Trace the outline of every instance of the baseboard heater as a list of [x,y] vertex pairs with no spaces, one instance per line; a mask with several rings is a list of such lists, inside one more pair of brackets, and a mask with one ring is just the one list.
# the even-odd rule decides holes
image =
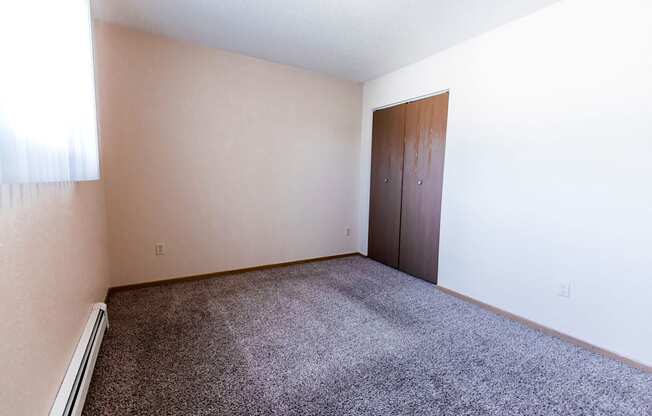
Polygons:
[[96,360],[104,333],[108,325],[108,318],[106,304],[102,303],[93,304],[93,310],[78,344],[54,403],[48,416],[77,416],[81,415],[91,379]]

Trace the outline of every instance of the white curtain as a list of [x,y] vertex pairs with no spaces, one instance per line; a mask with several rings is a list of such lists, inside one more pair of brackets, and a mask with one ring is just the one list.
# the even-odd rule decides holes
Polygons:
[[26,183],[94,180],[99,179],[99,157],[90,8],[87,0],[0,0],[0,183]]

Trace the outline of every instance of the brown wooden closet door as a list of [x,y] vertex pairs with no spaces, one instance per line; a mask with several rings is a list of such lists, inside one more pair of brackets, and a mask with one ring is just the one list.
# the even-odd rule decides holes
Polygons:
[[443,178],[444,154],[447,124],[449,93],[439,95],[407,104],[405,120],[405,136],[404,169],[402,197],[402,216],[401,221],[399,270],[437,284],[441,205]]
[[406,106],[402,105],[395,107],[375,111],[373,117],[372,150],[368,253],[369,257],[392,267],[398,268],[400,232],[401,198],[401,184],[403,176],[403,154],[405,114]]

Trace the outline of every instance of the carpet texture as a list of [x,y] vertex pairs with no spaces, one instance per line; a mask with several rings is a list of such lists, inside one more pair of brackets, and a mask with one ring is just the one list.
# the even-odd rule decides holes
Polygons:
[[652,376],[530,329],[436,290],[433,286],[363,257],[348,258],[253,272],[201,281],[114,293],[109,300],[110,327],[103,342],[83,415],[448,415],[452,416],[569,415],[652,416]]

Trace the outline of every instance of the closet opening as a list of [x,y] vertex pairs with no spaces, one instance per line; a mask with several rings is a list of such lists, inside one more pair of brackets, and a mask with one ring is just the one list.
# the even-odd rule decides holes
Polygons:
[[373,113],[372,151],[368,254],[370,258],[436,284],[438,275],[439,245],[443,176],[449,97],[449,91],[432,96],[377,110]]

